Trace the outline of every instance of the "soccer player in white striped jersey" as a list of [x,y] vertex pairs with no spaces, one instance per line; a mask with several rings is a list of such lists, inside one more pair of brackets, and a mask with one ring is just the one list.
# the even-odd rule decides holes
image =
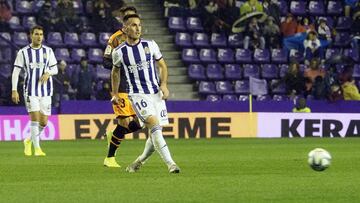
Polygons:
[[[141,22],[140,17],[136,14],[125,15],[123,20],[124,24],[123,30],[127,37],[126,41],[113,50],[112,56],[113,62],[112,75],[112,83],[113,95],[115,95],[115,101],[118,100],[117,96],[120,79],[120,69],[122,69],[126,77],[128,95],[134,109],[139,119],[151,131],[150,138],[146,142],[143,153],[131,164],[125,169],[129,172],[136,172],[152,153],[154,147],[166,164],[170,173],[179,173],[180,169],[173,160],[162,133],[162,126],[168,124],[168,119],[165,101],[169,95],[169,91],[167,87],[167,66],[164,60],[157,44],[152,40],[141,39]],[[158,72],[155,68],[155,60],[158,70]]]
[[32,156],[32,143],[34,146],[34,156],[45,156],[45,154],[40,147],[40,135],[46,126],[47,125],[48,117],[51,113],[51,97],[53,94],[53,81],[52,76],[58,74],[57,62],[53,50],[49,47],[42,44],[43,38],[43,28],[40,26],[34,26],[30,31],[31,44],[28,45],[19,50],[15,61],[12,76],[12,101],[17,104],[18,104],[20,100],[19,95],[17,90],[20,71],[23,70],[25,75],[24,80],[24,97],[26,108],[30,116],[31,123],[30,130],[31,137],[25,138],[24,141],[24,152],[26,156]]

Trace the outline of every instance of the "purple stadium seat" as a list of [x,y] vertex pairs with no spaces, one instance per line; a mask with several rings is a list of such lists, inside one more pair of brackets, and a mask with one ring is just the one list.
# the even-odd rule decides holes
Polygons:
[[329,59],[336,55],[340,54],[340,50],[338,49],[332,48],[328,48],[325,53],[325,59]]
[[306,14],[306,2],[304,1],[291,1],[290,6],[290,12],[293,14],[297,16],[305,16]]
[[32,13],[32,5],[31,1],[22,0],[20,1],[16,1],[16,7],[15,5],[16,10],[18,13],[23,15],[24,14],[28,14]]
[[353,75],[352,76],[357,79],[359,79],[360,77],[360,64],[355,64],[354,67]]
[[71,61],[69,50],[66,48],[58,48],[55,50],[55,54],[56,58],[58,61],[63,60],[67,62],[72,62],[72,59]]
[[83,14],[84,12],[84,8],[83,4],[81,0],[73,0],[73,7],[75,11],[75,13],[79,14]]
[[227,36],[223,33],[212,33],[211,38],[211,45],[214,47],[226,47],[227,45]]
[[177,32],[175,38],[175,44],[181,47],[192,47],[193,45],[191,41],[191,35],[187,33],[179,32]]
[[237,80],[242,79],[242,70],[239,64],[226,64],[225,67],[225,78],[229,80]]
[[213,82],[205,81],[201,81],[199,85],[199,94],[214,94],[216,93],[215,84]]
[[18,46],[22,47],[27,45],[29,44],[28,33],[22,32],[14,32],[13,37],[13,39],[12,39],[15,45],[16,44]]
[[88,46],[94,47],[98,46],[98,43],[96,41],[96,35],[93,33],[88,32],[85,32],[81,33],[80,39],[82,44]]
[[270,95],[260,95],[256,96],[256,101],[268,101],[272,99]]
[[236,62],[241,63],[251,63],[252,61],[252,52],[250,50],[246,49],[236,49],[236,53],[235,56]]
[[259,78],[260,74],[260,69],[258,65],[248,64],[244,64],[243,68],[244,70],[244,75],[243,73],[244,78],[248,79],[250,76],[255,78]]
[[9,78],[9,80],[12,74],[12,65],[8,64],[3,64],[0,68],[1,72],[0,70],[0,75],[4,77],[5,78]]
[[[12,49],[7,47],[3,48],[1,48],[0,53],[0,63],[8,63],[12,62]],[[0,71],[1,73],[1,69]]]
[[239,80],[235,82],[235,87],[234,87],[236,95],[237,94],[249,94],[249,89],[250,89],[249,85],[249,81],[247,80]]
[[111,33],[105,32],[100,32],[99,35],[99,42],[101,46],[106,46],[110,37],[111,37]]
[[326,23],[329,27],[330,28],[334,28],[334,21],[333,17],[329,16],[327,16],[326,19],[327,23]]
[[208,64],[206,70],[206,75],[208,79],[213,80],[222,80],[224,77],[222,68],[220,64]]
[[102,49],[96,48],[90,48],[88,51],[88,59],[90,63],[102,63],[103,61],[103,53]]
[[243,38],[241,34],[239,33],[235,34],[233,34],[229,35],[228,40],[228,46],[232,48],[236,48],[243,47]]
[[360,55],[359,57],[360,52],[359,54],[360,51],[354,48],[349,48],[351,49],[345,49],[344,51],[344,55],[351,57],[355,62],[360,62]]
[[[1,32],[0,35],[4,38],[9,42],[11,42],[11,37],[10,33],[6,32]],[[1,39],[0,40],[0,47],[5,46],[9,46],[9,45],[5,40]]]
[[280,10],[282,16],[284,16],[288,13],[288,9],[289,9],[287,0],[279,0],[281,1],[277,1],[279,2],[279,6]]
[[276,101],[287,101],[288,99],[289,98],[285,95],[279,95],[275,94],[277,95],[273,95],[273,100]]
[[320,0],[321,1],[310,1],[309,4],[309,14],[315,16],[324,15],[325,13],[325,7],[324,2]]
[[195,32],[200,32],[204,30],[202,24],[201,19],[197,17],[188,17],[186,21],[186,26],[188,31]]
[[189,77],[193,80],[205,80],[206,78],[205,71],[205,67],[203,65],[199,64],[191,64],[188,68],[188,73]]
[[183,18],[181,17],[170,17],[168,21],[168,26],[170,31],[175,32],[181,32],[186,31],[185,23]]
[[11,29],[15,31],[24,31],[24,27],[21,25],[20,20],[18,16],[12,16],[10,20],[8,22]]
[[343,12],[343,6],[341,1],[339,0],[335,0],[337,1],[329,1],[327,7],[327,14],[330,15],[341,15]]
[[77,74],[80,69],[79,65],[77,64],[68,64],[66,68],[66,73],[71,76],[74,74]]
[[224,95],[223,96],[223,101],[237,101],[238,99],[236,95],[230,94],[226,94]]
[[47,44],[52,47],[60,47],[64,46],[63,40],[62,36],[60,32],[49,32],[47,36]]
[[216,84],[216,92],[219,94],[232,94],[234,93],[233,89],[233,85],[228,81],[219,81],[215,82]]
[[270,61],[270,53],[268,49],[255,49],[254,54],[254,62],[259,63],[269,63]]
[[248,101],[249,100],[249,96],[247,95],[240,95],[239,97],[239,101]]
[[347,47],[349,44],[351,40],[350,34],[347,32],[338,32],[336,36],[335,35],[335,39],[333,45],[339,47]]
[[339,30],[347,30],[351,28],[352,23],[352,19],[349,17],[340,16],[337,21],[336,25],[336,29]]
[[286,50],[282,49],[273,49],[271,52],[271,59],[273,63],[288,63],[288,54]]
[[110,79],[111,70],[107,69],[106,69],[101,65],[97,65],[96,68],[96,78],[99,79],[107,80]]
[[215,63],[217,62],[216,58],[216,54],[215,50],[211,49],[201,49],[199,55],[200,61],[206,63]]
[[86,57],[86,53],[84,49],[80,49],[74,48],[73,50],[72,48],[71,57],[74,61],[75,62],[80,62],[80,61],[82,57]]
[[218,53],[217,57],[219,62],[222,63],[234,63],[234,53],[232,49],[220,49],[222,48],[218,49]]
[[182,54],[182,60],[186,63],[198,63],[200,62],[198,53],[196,49],[183,49]]
[[[281,83],[276,86],[276,87],[272,89],[272,93],[279,94],[285,94],[286,92],[286,88],[284,83],[282,81]],[[272,79],[274,80],[271,80],[271,86],[273,86],[273,84],[277,83],[280,81],[276,79]]]
[[216,95],[210,94],[212,95],[207,95],[206,100],[207,101],[215,102],[220,101],[221,101],[221,96],[220,95]]
[[279,74],[280,78],[283,78],[286,74],[288,72],[289,66],[285,64],[284,64],[280,66]]
[[77,33],[75,33],[65,32],[64,37],[64,42],[67,46],[72,47],[78,47],[80,46],[79,37]]
[[201,48],[205,48],[210,47],[209,40],[209,38],[207,34],[205,33],[194,33],[192,37],[192,41],[195,46]]
[[262,78],[267,79],[273,79],[278,78],[278,67],[276,65],[272,64],[264,64],[262,67],[262,68],[261,72]]
[[35,26],[36,24],[37,26],[36,19],[34,16],[23,16],[22,20],[22,24],[25,29],[29,29]]

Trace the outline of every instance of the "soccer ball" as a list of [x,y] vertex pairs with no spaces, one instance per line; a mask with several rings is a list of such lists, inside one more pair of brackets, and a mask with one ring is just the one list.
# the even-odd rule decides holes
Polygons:
[[316,171],[323,171],[329,167],[331,163],[331,156],[329,152],[324,149],[320,148],[316,148],[309,152],[308,157],[308,162],[311,168]]

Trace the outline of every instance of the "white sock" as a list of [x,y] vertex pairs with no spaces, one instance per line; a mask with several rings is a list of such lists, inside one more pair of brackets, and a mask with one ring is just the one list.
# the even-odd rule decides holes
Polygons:
[[39,125],[39,133],[37,137],[37,139],[40,146],[40,137],[43,131],[46,127],[47,126],[43,126]]
[[151,137],[150,135],[146,141],[145,146],[143,153],[137,158],[138,162],[139,160],[143,165],[146,161],[152,154],[155,150],[154,146],[151,139]]
[[39,140],[39,122],[33,121],[31,121],[30,131],[31,135],[31,140],[32,138],[33,145],[35,148],[39,148],[40,147]]
[[162,127],[159,125],[155,125],[151,130],[151,134],[152,142],[156,150],[160,155],[164,162],[169,166],[175,163],[172,158],[170,152],[164,139],[162,133]]

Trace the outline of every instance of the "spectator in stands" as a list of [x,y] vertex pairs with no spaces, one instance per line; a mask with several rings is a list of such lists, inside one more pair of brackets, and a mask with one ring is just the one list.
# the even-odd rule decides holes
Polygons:
[[313,85],[315,83],[315,79],[319,76],[323,78],[324,77],[326,72],[322,69],[320,68],[319,63],[319,59],[315,58],[313,58],[310,63],[310,67],[305,70],[304,72],[304,76],[306,79],[306,94],[311,94]]
[[276,2],[273,1],[275,0],[264,0],[262,6],[263,4],[264,11],[267,15],[272,17],[274,19],[274,23],[278,25],[280,25],[281,22],[280,17],[280,13],[281,15],[280,9]]
[[347,67],[346,65],[339,77],[342,83],[342,86],[344,98],[346,100],[360,100],[360,94],[358,89],[352,76],[353,74],[353,66],[349,65]]
[[299,68],[299,63],[294,61],[290,64],[288,72],[285,75],[281,80],[281,81],[285,82],[286,93],[291,97],[295,96],[296,95],[301,95],[304,93],[305,89],[305,79]]
[[306,99],[304,98],[299,98],[296,102],[295,106],[292,111],[292,112],[297,113],[311,113],[311,110],[308,106],[307,108]]
[[80,71],[78,75],[76,75],[74,76],[78,78],[77,86],[77,99],[80,100],[87,100],[91,99],[91,96],[94,84],[94,80],[92,72],[89,69],[88,62],[86,58],[84,57],[82,57],[80,63]]
[[299,33],[306,32],[315,31],[315,25],[310,22],[309,18],[305,17],[300,21],[302,22],[298,23],[297,24],[297,28],[296,32]]
[[211,0],[207,2],[204,3],[208,3],[207,4],[201,8],[201,13],[200,11],[201,19],[202,19],[204,23],[204,27],[207,32],[221,32],[225,30],[230,29],[230,25],[226,24],[219,16],[219,7],[216,1],[215,0]]
[[46,31],[53,31],[58,30],[58,27],[57,27],[60,20],[59,16],[58,18],[57,15],[56,11],[54,8],[51,3],[51,0],[46,0],[44,4],[42,6],[37,15],[38,23],[44,27]]
[[360,1],[358,0],[345,0],[345,15],[346,17],[350,17],[351,15],[351,9],[354,9],[358,3]]
[[110,100],[111,98],[111,96],[110,85],[108,81],[105,81],[103,84],[103,86],[101,90],[96,93],[96,99],[99,100]]
[[325,75],[324,80],[326,87],[327,96],[330,101],[334,101],[343,100],[343,94],[339,79],[338,73],[336,67],[337,66],[331,65],[328,70],[327,70]]
[[317,36],[317,33],[313,31],[310,31],[307,36],[308,37],[304,40],[305,56],[305,63],[308,64],[309,64],[309,60],[310,61],[314,58],[318,58],[323,59],[324,57],[324,52],[323,47],[321,47],[320,41]]
[[356,7],[355,8],[353,12],[353,17],[352,15],[353,21],[353,25],[352,23],[351,31],[353,36],[351,44],[352,48],[354,48],[356,50],[360,50],[360,15],[360,2],[358,2]]
[[96,28],[102,31],[111,32],[116,29],[117,23],[116,19],[111,15],[110,4],[105,0],[100,0],[95,2],[93,12],[93,23]]
[[332,40],[332,32],[328,25],[327,26],[327,22],[325,18],[320,18],[319,21],[319,23],[318,27],[317,32],[319,36],[319,39],[326,40],[329,42],[333,41]]
[[73,1],[71,0],[58,0],[58,4],[57,9],[56,11],[60,20],[59,19],[59,23],[63,29],[64,30],[70,32],[80,32],[81,24],[81,22],[79,16],[77,15],[73,6]]
[[71,92],[70,77],[66,71],[67,65],[67,63],[63,60],[62,59],[59,63],[59,67],[58,65],[59,70],[58,74],[55,76],[56,80],[54,84],[55,85],[55,89],[56,91],[54,95],[55,99],[55,101],[64,100],[69,100],[70,98],[70,97],[69,93]]
[[323,77],[321,76],[317,76],[314,81],[312,88],[312,94],[311,94],[313,99],[318,100],[323,100],[327,98],[328,97],[328,93],[326,89],[326,85]]
[[275,21],[273,17],[269,16],[267,19],[266,24],[264,27],[264,35],[266,40],[266,44],[267,44],[272,48],[280,48],[280,29],[278,25],[273,21]]
[[257,1],[259,0],[249,0],[243,4],[240,8],[240,15],[242,16],[248,13],[254,12],[256,11],[260,12],[264,12],[264,9],[262,4],[260,4],[262,3]]
[[283,36],[284,37],[288,37],[293,35],[296,34],[297,28],[297,21],[296,21],[291,13],[288,13],[286,18],[284,22],[281,23],[281,32]]
[[12,13],[10,5],[7,0],[0,0],[0,32],[6,32],[10,30],[8,22],[11,18],[12,17]]
[[265,48],[265,39],[263,36],[263,30],[258,23],[256,18],[252,18],[247,27],[245,33],[246,31],[246,35],[244,39],[244,49],[248,49],[250,44],[254,49],[258,48],[263,49]]

